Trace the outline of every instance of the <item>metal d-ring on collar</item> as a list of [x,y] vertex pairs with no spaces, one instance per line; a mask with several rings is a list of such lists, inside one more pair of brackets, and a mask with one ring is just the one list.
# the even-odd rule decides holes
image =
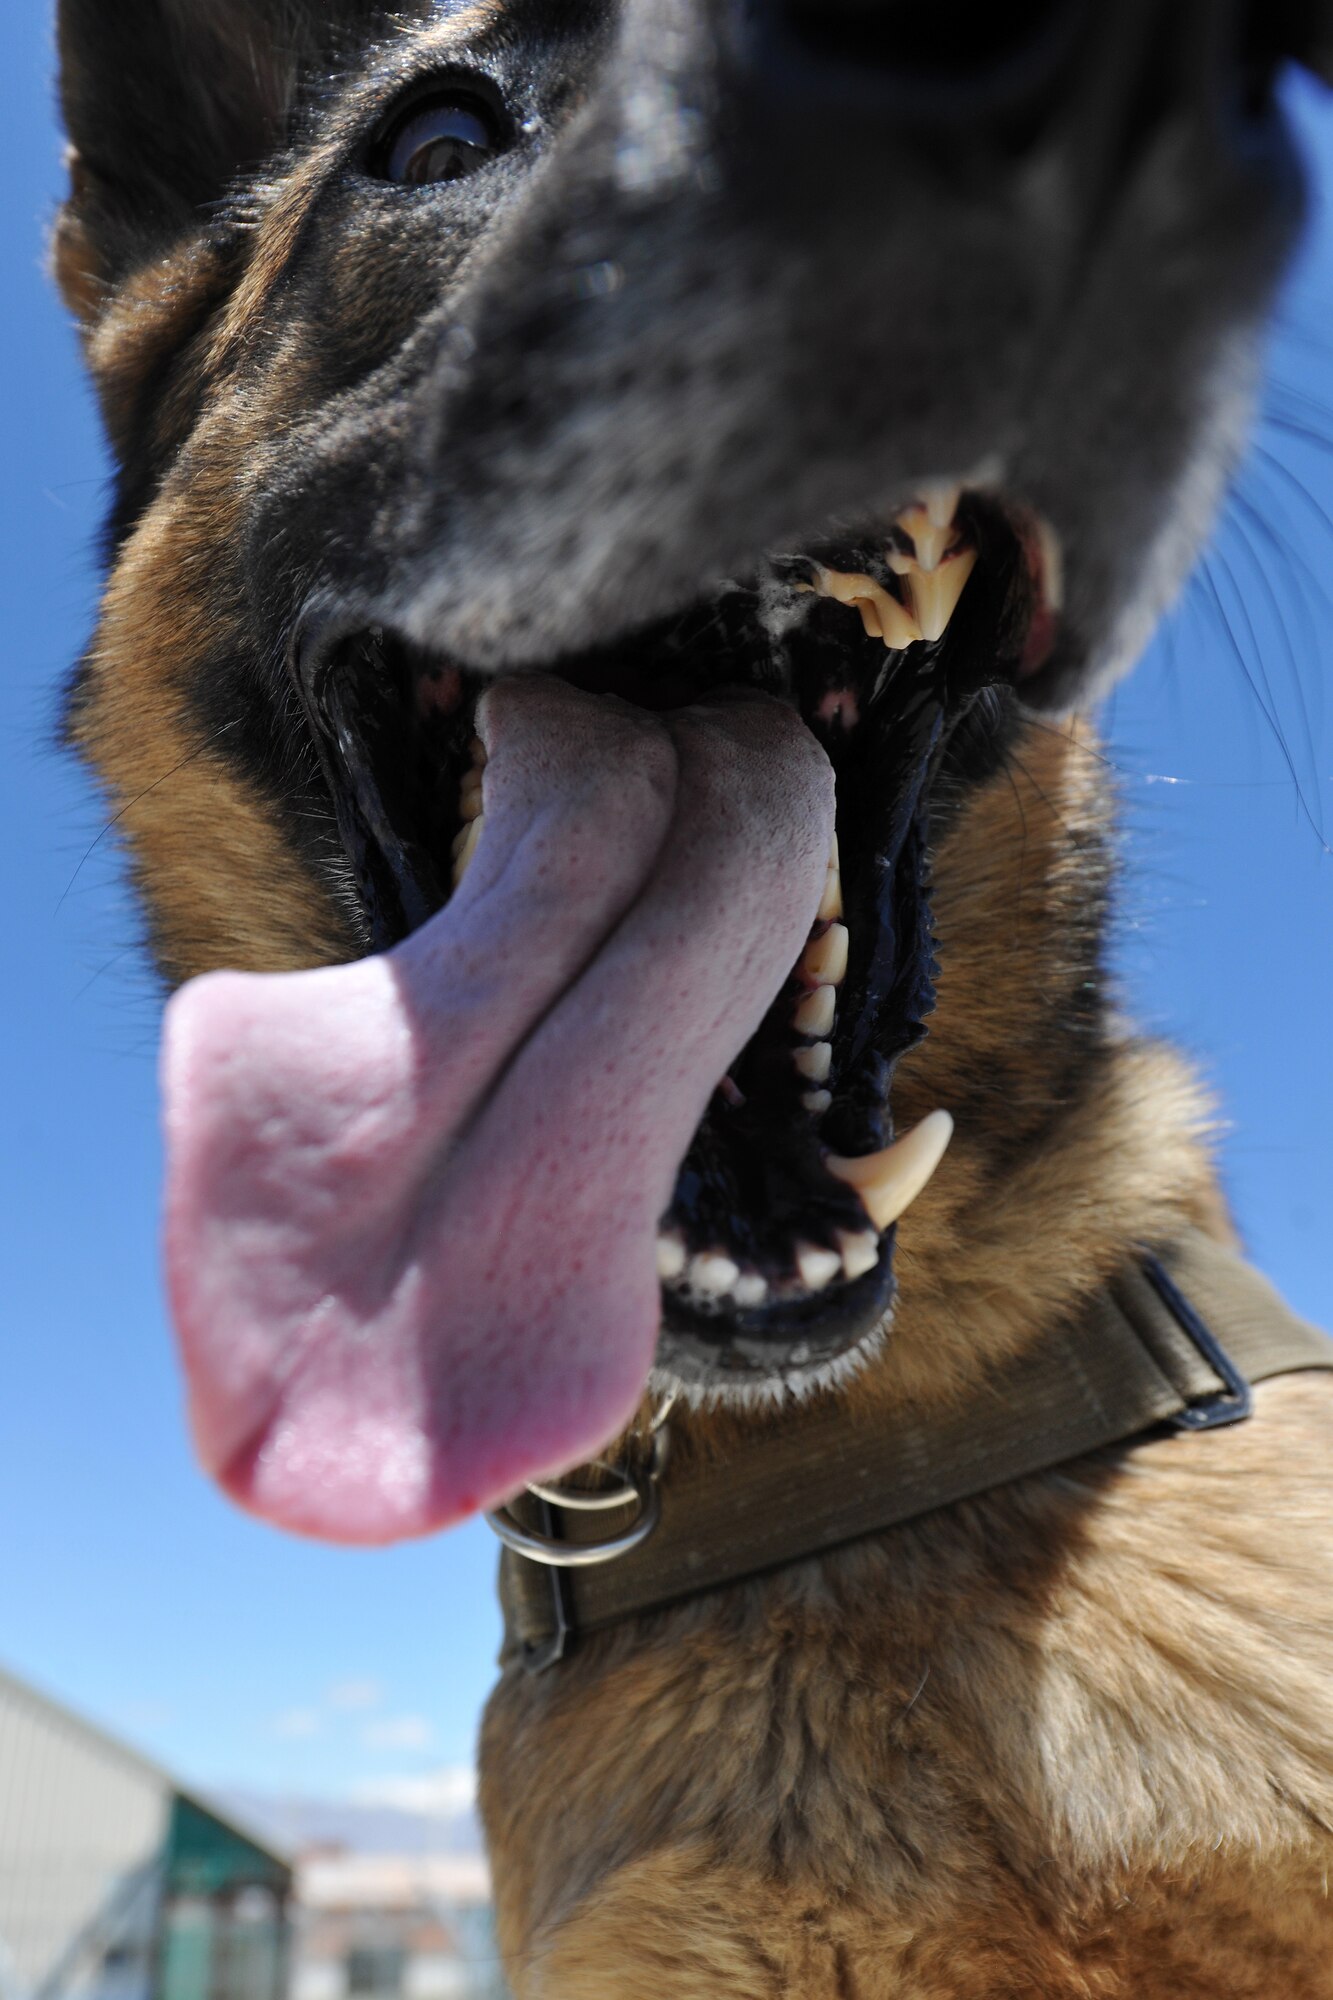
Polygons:
[[667,1419],[675,1400],[674,1392],[661,1404],[651,1423],[652,1447],[648,1463],[642,1470],[631,1471],[596,1461],[594,1467],[618,1483],[594,1492],[551,1483],[533,1483],[524,1490],[542,1504],[543,1519],[554,1525],[554,1515],[564,1511],[587,1514],[620,1509],[637,1501],[637,1516],[623,1532],[594,1541],[569,1543],[554,1534],[523,1528],[506,1507],[485,1514],[486,1522],[506,1547],[518,1555],[546,1567],[559,1570],[600,1566],[618,1560],[646,1542],[660,1524],[660,1479],[666,1463],[669,1441]]

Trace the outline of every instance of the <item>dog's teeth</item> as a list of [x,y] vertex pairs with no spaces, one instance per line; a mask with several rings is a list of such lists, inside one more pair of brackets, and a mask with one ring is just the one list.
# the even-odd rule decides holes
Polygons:
[[807,945],[800,962],[800,971],[805,978],[814,984],[836,986],[842,982],[847,972],[849,951],[849,931],[842,923],[831,923],[826,931]]
[[690,1286],[697,1292],[710,1297],[719,1297],[732,1293],[740,1277],[740,1270],[736,1262],[721,1251],[697,1254],[689,1263],[688,1276]]
[[922,635],[916,620],[899,601],[886,592],[883,596],[882,604],[876,605],[880,615],[881,635],[887,649],[902,650],[921,640]]
[[818,564],[814,566],[817,579],[816,592],[858,610],[868,635],[882,639],[887,648],[902,650],[921,639],[920,629],[908,609],[882,585],[864,573],[843,573]]
[[455,888],[460,885],[475,854],[484,826],[484,816],[477,818],[465,827],[455,841],[453,851],[454,855],[453,882]]
[[836,831],[832,834],[828,864],[830,871],[840,872],[840,850],[838,837]]
[[763,1304],[767,1296],[768,1289],[767,1282],[758,1273],[741,1273],[733,1289],[733,1295],[738,1306],[744,1309],[753,1309]]
[[823,1116],[832,1106],[832,1095],[826,1088],[805,1093],[802,1098],[802,1103],[805,1110],[815,1116]]
[[797,1071],[806,1080],[817,1085],[823,1085],[828,1081],[831,1071],[832,1049],[830,1042],[820,1041],[795,1052],[794,1060]]
[[836,988],[830,984],[817,987],[796,1008],[793,1018],[794,1025],[798,1033],[823,1039],[831,1034],[836,1018]]
[[877,1267],[880,1251],[879,1238],[873,1230],[859,1233],[839,1232],[838,1239],[843,1275],[850,1281],[865,1275]]
[[954,538],[952,519],[943,526],[937,526],[924,505],[909,507],[898,519],[897,525],[912,539],[917,566],[926,573],[934,571],[943,560]]
[[930,483],[921,488],[921,501],[931,525],[936,528],[947,528],[953,525],[962,496],[962,485],[955,483]]
[[836,868],[830,867],[827,873],[824,893],[817,915],[818,920],[829,922],[840,919],[844,913],[840,874]]
[[477,769],[484,769],[488,761],[488,753],[484,744],[479,737],[475,736],[471,740],[469,750],[472,763]]
[[842,1257],[834,1252],[806,1243],[796,1245],[796,1265],[803,1286],[810,1292],[823,1290],[837,1277],[842,1274]]
[[864,1206],[876,1229],[883,1233],[912,1205],[933,1177],[948,1147],[954,1129],[951,1115],[941,1110],[932,1113],[908,1135],[880,1153],[855,1159],[829,1155],[825,1163],[830,1173],[859,1192]]
[[480,817],[483,811],[483,786],[480,771],[474,771],[464,780],[460,793],[460,813],[464,822],[470,822]]
[[884,627],[875,603],[867,598],[857,598],[852,600],[853,606],[860,614],[867,637],[883,640],[885,636]]
[[1046,605],[1053,613],[1060,614],[1064,608],[1064,555],[1063,546],[1055,529],[1043,518],[1038,517],[1036,530],[1042,570],[1041,586]]
[[663,1231],[658,1234],[656,1248],[656,1264],[659,1281],[669,1283],[680,1278],[684,1273],[688,1260],[687,1249],[683,1238],[676,1231]]
[[977,561],[977,552],[973,549],[963,549],[942,562],[938,568],[928,572],[916,567],[907,576],[907,587],[915,615],[925,640],[933,642],[941,638],[949,625]]

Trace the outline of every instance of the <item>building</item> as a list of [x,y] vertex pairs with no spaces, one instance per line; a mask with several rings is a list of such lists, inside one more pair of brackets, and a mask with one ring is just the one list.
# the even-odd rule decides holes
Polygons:
[[396,1854],[311,1850],[299,1862],[291,2000],[505,2000],[508,1991],[499,1968],[491,1915],[488,1871],[482,1855]]
[[0,1670],[0,2000],[281,2000],[286,1988],[292,1871],[283,1856],[180,1786],[162,1769]]

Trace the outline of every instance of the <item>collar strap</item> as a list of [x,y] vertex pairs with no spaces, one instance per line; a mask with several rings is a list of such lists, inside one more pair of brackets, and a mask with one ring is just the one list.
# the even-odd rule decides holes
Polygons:
[[1291,1312],[1264,1278],[1215,1241],[1192,1229],[1159,1255],[1140,1254],[1101,1291],[1024,1354],[976,1385],[961,1405],[858,1414],[836,1395],[798,1405],[770,1431],[745,1441],[730,1457],[701,1459],[673,1469],[659,1431],[654,1453],[592,1511],[588,1494],[548,1488],[526,1494],[490,1521],[505,1542],[499,1585],[506,1629],[502,1658],[539,1671],[563,1657],[573,1640],[731,1583],[810,1557],[1165,1425],[1192,1432],[1241,1421],[1251,1414],[1250,1383],[1288,1372],[1333,1368],[1333,1341]]

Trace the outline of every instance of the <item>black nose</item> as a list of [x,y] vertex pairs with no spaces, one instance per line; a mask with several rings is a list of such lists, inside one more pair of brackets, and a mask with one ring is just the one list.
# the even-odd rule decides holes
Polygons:
[[978,121],[1002,122],[1032,111],[1035,101],[1052,88],[1089,13],[1100,0],[992,0],[950,5],[948,0],[741,0],[741,37],[751,71],[769,90],[823,104],[842,103],[850,113],[876,110],[918,123],[976,126]]

